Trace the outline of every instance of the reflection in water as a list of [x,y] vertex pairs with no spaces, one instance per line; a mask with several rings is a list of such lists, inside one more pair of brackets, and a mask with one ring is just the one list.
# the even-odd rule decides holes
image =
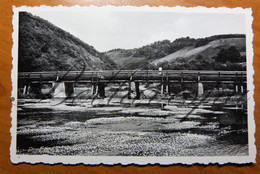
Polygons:
[[224,125],[220,124],[221,117],[227,117],[226,112],[225,113],[209,109],[197,108],[187,117],[186,115],[190,112],[191,108],[187,107],[178,107],[174,105],[168,105],[161,109],[161,103],[153,103],[148,105],[147,103],[140,103],[132,105],[124,105],[112,104],[108,106],[99,103],[98,107],[94,107],[86,103],[82,103],[78,106],[70,106],[65,104],[53,107],[47,102],[41,104],[30,102],[26,102],[19,106],[18,117],[17,140],[17,154],[39,154],[62,155],[114,155],[135,156],[201,156],[248,155],[247,129],[244,124],[233,126],[235,124]]

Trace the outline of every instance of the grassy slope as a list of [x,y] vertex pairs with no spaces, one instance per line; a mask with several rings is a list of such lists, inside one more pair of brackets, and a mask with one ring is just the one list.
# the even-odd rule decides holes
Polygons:
[[[158,64],[159,62],[168,61],[173,61],[180,57],[185,58],[189,58],[196,57],[199,55],[203,56],[201,57],[206,57],[211,58],[216,57],[219,52],[222,48],[227,48],[231,46],[236,46],[237,49],[242,51],[245,43],[245,39],[243,38],[229,38],[227,39],[221,39],[213,41],[207,44],[196,48],[195,46],[186,47],[173,53],[162,58],[156,60],[151,63]],[[241,51],[240,51],[241,53],[243,52]]]

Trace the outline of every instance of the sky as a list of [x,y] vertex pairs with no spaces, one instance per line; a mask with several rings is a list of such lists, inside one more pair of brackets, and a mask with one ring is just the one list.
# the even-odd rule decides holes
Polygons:
[[42,18],[47,20],[58,27],[70,33],[90,45],[95,47],[95,49],[102,52],[117,48],[129,49],[134,48],[138,48],[154,42],[167,39],[171,41],[181,37],[200,38],[208,37],[213,35],[222,34],[245,34],[245,17],[243,14],[199,13],[181,13],[171,12],[131,11],[70,11],[55,11],[32,11],[31,13]]

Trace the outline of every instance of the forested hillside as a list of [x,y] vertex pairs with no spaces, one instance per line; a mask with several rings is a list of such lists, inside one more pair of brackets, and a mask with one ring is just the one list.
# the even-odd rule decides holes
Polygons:
[[171,42],[169,40],[159,41],[139,48],[126,50],[122,49],[116,49],[106,52],[106,55],[110,57],[115,62],[124,69],[133,69],[137,68],[148,69],[158,69],[158,67],[162,67],[165,69],[182,69],[205,70],[245,70],[246,66],[246,50],[245,35],[218,35],[210,37],[199,39],[193,39],[188,37],[176,39],[175,41]]
[[78,70],[78,71],[82,70],[84,66],[84,61],[86,70],[111,69],[117,69],[118,67],[111,59],[102,53],[100,53],[91,46],[83,42],[79,39],[73,36],[69,33],[55,26],[49,22],[31,14],[26,12],[19,12],[19,55],[18,70],[19,72],[30,71],[55,71]]

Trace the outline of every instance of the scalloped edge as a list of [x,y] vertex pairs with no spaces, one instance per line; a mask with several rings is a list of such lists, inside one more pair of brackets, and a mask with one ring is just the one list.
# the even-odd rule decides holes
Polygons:
[[[255,103],[253,98],[254,94],[254,87],[253,78],[254,74],[253,63],[253,33],[252,26],[253,20],[251,8],[244,9],[240,7],[234,8],[221,7],[215,8],[216,7],[209,8],[200,6],[196,7],[184,7],[180,6],[172,7],[161,6],[157,7],[144,6],[140,7],[130,6],[112,6],[110,5],[101,7],[93,6],[94,5],[82,7],[78,5],[72,6],[71,7],[59,5],[54,7],[42,5],[40,6],[31,7],[25,6],[17,7],[13,6],[13,18],[12,22],[13,28],[12,38],[13,42],[12,53],[12,62],[13,68],[11,73],[12,83],[12,88],[11,97],[15,99],[12,104],[11,117],[12,118],[10,131],[11,135],[10,158],[12,163],[16,164],[21,163],[26,163],[35,164],[37,163],[54,164],[60,163],[73,165],[77,164],[98,165],[102,164],[111,165],[121,164],[122,165],[129,165],[133,164],[140,165],[151,165],[158,164],[162,165],[183,164],[187,165],[200,164],[208,165],[209,164],[218,164],[222,165],[232,163],[241,164],[256,163],[256,155],[255,136],[254,138],[255,130],[254,111]],[[233,13],[244,14],[246,18],[246,43],[247,53],[246,51],[247,59],[247,85],[249,90],[248,97],[248,113],[249,155],[247,156],[224,156],[196,157],[192,156],[182,157],[140,157],[108,156],[61,156],[39,155],[17,155],[16,150],[17,108],[17,86],[18,42],[18,12],[23,10],[28,12],[36,10],[59,10],[63,11],[72,10],[87,10],[115,10],[134,11],[138,10],[147,11],[180,12],[191,13]]]

